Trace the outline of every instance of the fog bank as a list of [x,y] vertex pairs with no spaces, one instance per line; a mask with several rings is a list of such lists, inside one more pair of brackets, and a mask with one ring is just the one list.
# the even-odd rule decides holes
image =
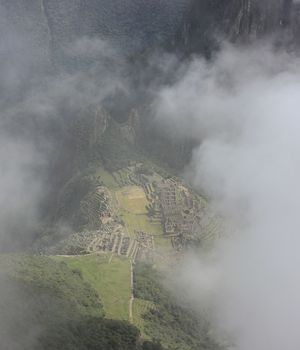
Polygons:
[[183,68],[175,84],[164,88],[158,95],[156,107],[157,121],[166,128],[175,129],[178,137],[190,137],[197,140],[199,145],[194,151],[192,162],[186,170],[186,176],[209,197],[215,207],[231,225],[233,231],[217,244],[210,257],[200,257],[188,259],[182,268],[180,284],[201,309],[209,306],[213,311],[213,322],[220,332],[224,331],[232,336],[235,348],[241,350],[268,350],[297,349],[300,343],[298,328],[300,317],[300,250],[300,189],[299,185],[300,171],[300,140],[299,136],[300,122],[299,108],[300,90],[300,62],[297,55],[275,51],[270,45],[263,44],[241,49],[225,45],[220,53],[209,63],[197,57],[191,63]]

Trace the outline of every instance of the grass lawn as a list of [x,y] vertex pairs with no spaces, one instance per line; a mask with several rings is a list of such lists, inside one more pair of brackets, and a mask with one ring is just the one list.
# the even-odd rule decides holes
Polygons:
[[157,248],[164,248],[170,250],[172,250],[173,249],[171,239],[163,236],[161,235],[154,235],[154,240],[156,249]]
[[134,236],[134,231],[142,231],[148,233],[153,234],[155,239],[155,243],[157,247],[171,248],[171,240],[163,237],[163,228],[161,223],[156,221],[152,221],[147,214],[146,206],[148,202],[144,192],[142,188],[137,186],[127,186],[116,192],[116,197],[120,207],[120,216],[124,222],[128,232],[129,236]]
[[82,272],[83,278],[93,286],[99,294],[104,306],[106,318],[121,320],[129,320],[129,301],[131,293],[130,284],[130,263],[128,259],[114,256],[110,263],[109,262],[110,254],[95,255],[68,257],[54,257],[57,259],[65,261],[70,268],[79,270]]
[[124,210],[121,210],[120,212],[122,220],[125,222],[129,234],[132,235],[134,234],[134,231],[142,231],[153,234],[154,235],[162,235],[163,233],[162,225],[159,223],[155,223],[150,221],[149,217],[145,214],[133,214],[128,212]]
[[146,206],[148,203],[146,196],[143,189],[141,187],[135,186],[128,186],[124,187],[115,193],[118,201],[121,208],[133,214],[146,214],[147,212]]

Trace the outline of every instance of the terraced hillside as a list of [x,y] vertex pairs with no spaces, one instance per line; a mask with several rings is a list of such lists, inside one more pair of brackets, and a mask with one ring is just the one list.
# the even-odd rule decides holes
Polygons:
[[[154,164],[130,161],[129,166],[113,171],[102,166],[94,166],[83,176],[85,182],[89,183],[87,194],[83,194],[79,206],[81,215],[87,215],[82,229],[56,241],[53,245],[43,247],[40,253],[52,256],[55,261],[64,263],[73,271],[78,271],[84,280],[100,295],[106,317],[110,319],[126,321],[138,328],[144,341],[158,340],[167,349],[176,349],[171,330],[159,326],[157,314],[163,312],[163,317],[176,318],[169,309],[161,304],[160,293],[167,293],[161,283],[161,275],[151,268],[154,264],[159,271],[174,262],[188,249],[197,246],[209,246],[220,234],[220,222],[205,200],[189,188],[179,178],[161,175]],[[197,341],[196,331],[189,339],[188,330],[184,330],[177,337],[176,342],[182,343],[180,349],[189,350],[199,348],[200,337]],[[159,296],[149,297],[149,293],[153,288]],[[185,314],[191,312],[184,308],[177,312]],[[148,287],[135,284],[142,280]],[[141,292],[140,288],[147,288],[147,293]],[[76,175],[77,181],[83,181]],[[83,211],[82,207],[90,209]],[[149,267],[142,268],[143,264]],[[176,304],[174,299],[174,309]]]
[[[70,129],[70,143],[74,152],[71,176],[65,182],[59,191],[52,214],[47,225],[37,238],[31,250],[36,260],[49,258],[57,266],[63,266],[79,276],[84,284],[88,285],[101,302],[105,320],[112,320],[132,325],[140,335],[141,343],[147,346],[157,346],[149,349],[164,349],[172,350],[177,348],[191,350],[201,349],[201,340],[209,332],[200,327],[200,339],[195,332],[189,337],[187,328],[175,336],[176,342],[172,341],[174,337],[173,330],[160,324],[159,313],[163,318],[176,320],[179,314],[188,315],[190,311],[186,308],[178,311],[176,301],[172,300],[172,306],[164,305],[166,295],[170,296],[163,286],[160,271],[176,263],[187,250],[199,247],[206,248],[219,237],[221,230],[220,220],[211,209],[206,200],[184,183],[171,169],[150,157],[135,143],[134,128],[128,124],[121,124],[113,120],[106,112],[92,108],[75,119]],[[141,291],[141,285],[137,283],[143,273],[143,283],[158,294],[150,296]],[[183,327],[176,322],[178,329]],[[178,315],[172,313],[177,310]],[[55,283],[55,279],[49,278]]]
[[101,297],[105,314],[107,319],[126,321],[139,329],[143,341],[157,342],[162,345],[164,349],[181,349],[188,350],[211,349],[220,349],[219,345],[212,340],[209,335],[210,329],[204,318],[195,315],[190,306],[186,305],[179,306],[171,294],[163,285],[164,275],[148,264],[141,262],[132,265],[129,259],[109,254],[94,253],[90,255],[80,256],[59,256],[53,257],[54,261],[67,264],[71,271],[76,271]]
[[[109,252],[119,256],[124,256],[133,260],[140,259],[153,261],[161,257],[174,256],[180,252],[192,246],[207,245],[220,235],[220,221],[212,211],[205,200],[186,186],[178,178],[165,178],[148,165],[138,162],[122,169],[110,172],[101,166],[93,169],[88,176],[76,180],[76,183],[85,182],[90,184],[87,188],[86,194],[82,194],[81,198],[77,204],[78,212],[75,216],[76,221],[79,217],[82,224],[77,226],[76,232],[48,247],[44,247],[42,251],[48,254],[77,255],[98,252]],[[71,198],[79,196],[67,195]]]
[[[39,256],[18,255],[1,255],[0,260],[0,289],[2,297],[0,303],[1,319],[0,336],[2,349],[27,350],[69,350],[142,350],[147,349],[140,342],[140,334],[137,328],[127,322],[111,318],[109,314],[104,318],[103,302],[98,290],[91,285],[78,268],[71,269],[62,261]],[[106,295],[102,289],[104,301]],[[152,348],[159,350],[160,346]],[[103,283],[107,281],[103,277]]]
[[[0,287],[2,298],[0,302],[0,310],[6,321],[1,326],[0,333],[2,344],[7,344],[7,349],[58,350],[99,350],[169,350],[182,349],[186,350],[221,349],[209,336],[209,327],[204,318],[194,315],[188,305],[179,305],[162,283],[163,275],[148,264],[138,263],[134,267],[129,259],[109,254],[96,253],[83,256],[55,256],[51,257],[28,255],[0,255]],[[16,340],[14,344],[8,343],[12,339]]]

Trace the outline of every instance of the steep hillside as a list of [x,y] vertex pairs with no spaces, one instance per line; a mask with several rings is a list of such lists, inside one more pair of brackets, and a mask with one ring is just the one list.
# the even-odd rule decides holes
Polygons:
[[76,350],[107,349],[133,350],[139,348],[138,341],[139,331],[128,323],[103,318],[104,313],[98,293],[84,280],[79,270],[69,269],[65,263],[52,260],[48,258],[36,256],[0,256],[0,262],[1,282],[0,286],[1,294],[0,310],[2,319],[0,332],[1,348],[5,349],[20,350],[34,349],[41,350]]
[[[4,130],[12,141],[23,139],[32,145],[28,153],[33,157],[31,148],[38,151],[37,160],[16,169],[19,186],[13,193],[21,192],[20,198],[28,206],[27,196],[23,199],[20,187],[28,186],[29,181],[38,182],[36,212],[28,218],[31,225],[26,231],[21,218],[13,217],[13,234],[5,233],[16,245],[18,250],[29,255],[0,255],[0,345],[6,350],[183,350],[220,349],[210,335],[210,328],[205,317],[195,315],[190,305],[180,305],[163,283],[165,268],[174,267],[188,250],[209,249],[211,245],[222,233],[221,221],[204,198],[180,178],[180,173],[191,155],[192,142],[171,141],[154,125],[146,110],[153,96],[148,96],[148,81],[158,78],[152,86],[160,85],[169,78],[160,77],[160,68],[143,65],[151,48],[173,38],[182,18],[186,0],[127,1],[39,0],[0,0],[0,49],[5,59],[0,68],[6,79],[1,86]],[[126,61],[125,73],[112,74],[122,60],[114,62],[102,39],[107,40],[117,49],[114,54],[125,53]],[[68,51],[77,40],[84,38],[72,57]],[[16,249],[9,243],[0,249],[6,251]],[[7,211],[14,207],[15,195],[7,195],[13,204]],[[21,141],[21,159],[25,149]],[[222,16],[222,7],[215,16]],[[93,54],[86,59],[85,52]],[[94,61],[100,64],[94,70]]]
[[19,350],[97,350],[171,350],[182,349],[187,350],[222,349],[211,337],[209,324],[204,316],[200,317],[194,314],[190,305],[186,304],[179,305],[163,284],[163,275],[148,264],[140,263],[132,269],[132,265],[127,258],[102,253],[83,256],[59,256],[49,257],[22,255],[0,255],[0,285],[1,299],[0,303],[1,321],[0,337],[2,349]]
[[[86,119],[78,119],[71,130],[74,156],[69,158],[74,160],[71,172],[60,189],[49,213],[48,222],[36,241],[36,250],[54,254],[82,254],[105,249],[134,258],[136,256],[148,256],[154,244],[159,250],[161,245],[165,247],[173,247],[175,252],[192,245],[207,245],[221,234],[220,221],[210,208],[206,200],[182,182],[174,170],[163,163],[162,153],[157,159],[137,144],[135,129],[131,123],[119,124],[105,114],[86,114]],[[111,241],[106,248],[105,240]],[[168,157],[173,157],[170,151]],[[136,245],[140,246],[139,253]]]
[[272,35],[279,34],[286,45],[292,42],[298,42],[297,34],[299,26],[299,5],[290,0],[277,0],[273,1],[267,0],[260,1],[256,0],[238,0],[222,1],[224,0],[203,1],[193,0],[183,22],[176,41],[176,46],[178,51],[177,44],[188,53],[199,52],[209,54],[220,38],[223,39],[245,43],[255,39],[261,38],[266,35]]
[[45,50],[50,49],[55,57],[61,59],[64,51],[69,44],[77,38],[87,36],[94,38],[106,39],[110,41],[120,49],[129,52],[151,47],[173,35],[182,17],[182,12],[186,5],[187,0],[157,0],[153,1],[129,0],[118,0],[113,2],[108,0],[89,1],[77,0],[31,0],[27,1],[21,0],[1,0],[0,5],[5,12],[9,23],[13,23],[16,28],[31,31],[33,41],[36,48],[40,46]]
[[[131,323],[134,327],[124,331],[131,337],[132,332],[140,332],[144,349],[162,349],[175,350],[180,343],[180,349],[195,350],[214,346],[214,341],[210,338],[205,319],[198,319],[188,307],[179,307],[176,300],[170,298],[171,294],[162,283],[163,275],[160,271],[172,265],[190,249],[208,249],[211,245],[222,233],[221,221],[212,210],[206,200],[193,190],[179,178],[176,172],[148,153],[137,144],[134,125],[131,119],[126,123],[118,123],[103,111],[92,108],[76,118],[69,130],[69,140],[73,154],[72,170],[58,193],[52,209],[52,214],[36,238],[30,251],[43,256],[31,258],[37,262],[42,261],[49,262],[45,255],[53,259],[52,266],[66,266],[99,296],[106,318]],[[48,270],[48,263],[40,268],[39,276],[41,285],[45,277],[49,286],[58,283],[42,269]],[[180,320],[195,320],[192,332],[189,326],[184,327]],[[28,276],[36,270],[35,265],[28,265],[28,272],[21,275]],[[128,327],[127,323],[112,323],[118,333],[119,327]],[[96,328],[100,321],[89,320]],[[85,325],[82,325],[83,340],[86,335]],[[156,294],[149,297],[152,288]],[[98,311],[96,307],[90,311]],[[80,291],[81,286],[75,287]],[[111,347],[115,350],[119,347]]]

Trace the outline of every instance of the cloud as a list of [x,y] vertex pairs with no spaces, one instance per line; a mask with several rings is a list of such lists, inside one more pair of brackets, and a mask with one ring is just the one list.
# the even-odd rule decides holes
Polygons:
[[300,141],[298,133],[300,122],[299,100],[300,96],[300,65],[297,55],[276,50],[265,43],[241,49],[226,45],[210,63],[196,57],[183,71],[174,85],[165,87],[158,95],[156,107],[157,120],[165,127],[175,129],[178,137],[197,139],[199,146],[194,149],[192,162],[185,172],[196,186],[205,192],[215,207],[230,224],[233,229],[232,235],[218,242],[212,257],[184,265],[182,277],[194,301],[198,301],[199,307],[203,307],[203,302],[209,300],[213,308],[215,325],[235,337],[235,348],[242,350],[258,349],[265,350],[296,349],[300,342],[297,326],[300,319],[300,259],[298,249],[300,242],[300,190],[298,185],[300,174]]
[[[67,137],[67,131],[77,114],[89,106],[101,106],[102,102],[117,90],[127,90],[127,83],[123,73],[125,59],[108,43],[96,38],[78,38],[65,47],[65,56],[68,61],[68,65],[52,65],[49,55],[45,54],[44,48],[38,46],[33,32],[26,27],[19,26],[7,20],[5,9],[1,6],[0,23],[1,30],[0,41],[0,71],[1,75],[0,88],[0,194],[0,250],[9,250],[23,247],[29,243],[40,228],[41,220],[41,209],[47,200],[47,195],[52,191],[53,171],[58,155],[69,151],[64,149],[64,141]],[[56,170],[55,177],[60,176]]]
[[105,41],[99,38],[91,38],[86,36],[78,39],[71,43],[65,48],[65,52],[68,56],[79,59],[84,58],[94,59],[103,57],[104,56],[110,58],[116,54],[114,49]]

